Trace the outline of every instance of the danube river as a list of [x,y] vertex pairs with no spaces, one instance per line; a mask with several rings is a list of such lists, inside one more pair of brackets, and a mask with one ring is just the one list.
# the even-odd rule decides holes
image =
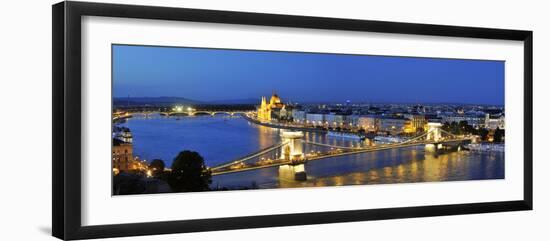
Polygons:
[[[424,152],[423,146],[405,148],[323,159],[306,163],[307,181],[297,181],[281,176],[277,167],[213,176],[212,187],[224,187],[232,189],[250,188],[303,187],[366,184],[376,184],[441,181],[500,179],[504,178],[504,152],[476,152],[462,151],[438,155]],[[164,160],[168,168],[179,151],[190,150],[199,152],[204,158],[207,165],[212,166],[242,157],[280,142],[280,130],[257,125],[249,122],[241,117],[216,116],[178,117],[164,117],[155,115],[145,119],[138,115],[123,124],[131,129],[133,135],[134,155],[149,161],[156,158]],[[311,141],[338,146],[360,146],[369,145],[368,141],[353,140],[340,137],[330,137],[323,134],[305,132],[305,138]],[[329,147],[315,147],[305,144],[304,152],[329,152]],[[259,158],[276,158],[281,154],[275,152]]]

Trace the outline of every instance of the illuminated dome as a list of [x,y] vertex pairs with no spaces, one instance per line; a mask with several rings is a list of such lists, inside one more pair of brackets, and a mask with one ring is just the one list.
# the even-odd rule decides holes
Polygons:
[[281,101],[278,95],[277,94],[273,94],[270,100],[271,105],[272,104],[276,104],[281,103]]

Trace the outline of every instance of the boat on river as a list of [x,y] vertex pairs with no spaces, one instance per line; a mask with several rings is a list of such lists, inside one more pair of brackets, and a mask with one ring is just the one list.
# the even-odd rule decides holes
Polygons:
[[327,136],[331,136],[336,137],[346,138],[358,140],[364,140],[366,137],[363,135],[361,135],[353,133],[342,132],[328,131],[327,134]]

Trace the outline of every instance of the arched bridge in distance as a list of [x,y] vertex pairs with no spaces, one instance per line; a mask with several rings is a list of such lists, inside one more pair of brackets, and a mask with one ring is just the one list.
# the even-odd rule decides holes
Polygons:
[[153,110],[139,110],[129,111],[118,113],[113,114],[113,121],[121,119],[130,118],[134,117],[139,116],[149,117],[156,114],[164,116],[196,116],[200,115],[213,116],[221,114],[226,115],[232,116],[239,115],[243,115],[248,113],[251,111],[235,110],[205,110],[187,109],[182,110],[159,111]]
[[240,115],[248,113],[247,111],[240,111],[234,110],[236,111],[228,110],[217,110],[219,111],[214,110],[210,111],[211,110],[191,110],[189,111],[176,111],[160,112],[161,115],[170,116],[174,116],[181,115],[188,116],[205,115],[209,115],[213,116],[219,114],[224,114],[232,116],[236,115]]
[[[313,161],[342,156],[353,155],[364,153],[424,145],[428,152],[436,152],[452,147],[458,147],[463,144],[470,143],[475,136],[458,136],[441,129],[441,124],[437,123],[430,123],[428,131],[424,133],[401,142],[388,144],[382,144],[374,146],[358,147],[339,146],[315,142],[304,140],[302,132],[283,132],[281,142],[245,156],[237,159],[214,166],[209,167],[213,175],[220,175],[255,170],[264,168],[277,167],[289,171],[295,175],[296,180],[304,180],[306,171],[304,164],[308,162]],[[303,147],[307,145],[318,146],[331,148],[331,152],[308,154],[303,152]],[[254,159],[271,152],[281,152],[280,158],[272,160],[259,160],[255,162],[249,162]]]

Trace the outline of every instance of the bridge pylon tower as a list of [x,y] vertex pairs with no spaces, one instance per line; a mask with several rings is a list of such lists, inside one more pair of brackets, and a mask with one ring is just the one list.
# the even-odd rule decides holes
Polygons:
[[285,144],[282,148],[281,157],[286,160],[296,160],[304,157],[303,150],[302,139],[304,135],[303,132],[299,131],[292,132],[288,131],[283,131],[281,134],[282,142],[288,144]]
[[428,123],[427,140],[438,141],[441,139],[441,129],[442,125],[441,123],[437,123],[431,122],[429,123]]
[[442,144],[437,142],[439,142],[442,138],[441,137],[441,130],[442,124],[440,123],[439,123],[432,122],[428,123],[428,129],[426,137],[426,140],[434,142],[435,143],[429,143],[425,145],[425,150],[429,152],[436,152],[437,150],[442,148]]
[[292,132],[288,131],[284,131],[281,133],[282,141],[287,144],[282,146],[281,157],[282,159],[287,160],[291,162],[291,164],[283,165],[279,166],[279,173],[280,177],[287,178],[291,178],[298,181],[302,180],[306,180],[307,177],[303,160],[304,160],[303,146],[302,139],[304,135],[303,132],[299,131]]

